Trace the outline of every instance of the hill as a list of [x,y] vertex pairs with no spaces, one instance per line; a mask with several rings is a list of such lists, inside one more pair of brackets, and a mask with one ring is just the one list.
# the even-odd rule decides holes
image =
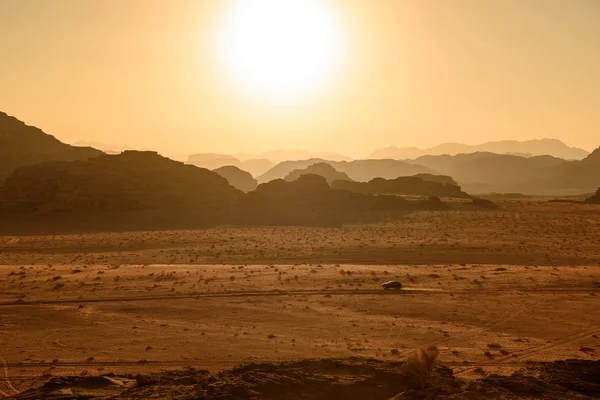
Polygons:
[[298,169],[291,172],[284,178],[287,181],[293,181],[297,180],[300,176],[309,174],[313,174],[321,176],[326,179],[327,183],[331,185],[334,181],[338,180],[343,181],[351,181],[347,174],[338,171],[330,165],[326,163],[323,162],[319,163],[313,164],[303,169]]
[[61,142],[54,137],[33,126],[28,126],[23,122],[0,111],[0,185],[16,168],[51,161],[66,161],[83,160],[102,155],[101,151],[88,147],[79,147],[71,146]]
[[295,181],[276,180],[258,186],[255,190],[245,194],[231,186],[226,179],[211,171],[168,159],[153,152],[126,151],[118,155],[104,155],[84,161],[62,162],[50,162],[19,168],[10,175],[0,189],[0,213],[15,224],[21,216],[30,222],[39,218],[44,230],[52,231],[52,225],[64,230],[67,223],[75,229],[162,229],[183,227],[190,228],[209,225],[228,224],[253,225],[315,225],[338,226],[344,223],[380,221],[390,215],[421,209],[446,209],[446,205],[438,201],[409,201],[396,196],[379,196],[332,189],[324,178],[315,174],[302,175]]
[[227,166],[234,166],[240,169],[249,172],[254,177],[263,174],[275,165],[272,161],[265,159],[247,159],[243,161],[232,156],[219,154],[206,153],[204,154],[196,154],[189,156],[187,163],[198,167],[212,170]]
[[468,193],[511,193],[560,195],[588,193],[596,189],[600,181],[600,167],[599,152],[596,151],[581,161],[568,161],[550,156],[523,157],[519,156],[481,152],[468,154],[431,156],[422,156],[411,162],[422,165],[443,174],[452,176]]
[[368,158],[377,159],[414,159],[424,155],[454,155],[466,153],[485,152],[526,156],[528,157],[535,156],[548,155],[569,160],[580,160],[584,158],[589,154],[586,150],[566,145],[562,141],[554,139],[534,139],[536,140],[518,141],[514,140],[492,141],[476,145],[469,145],[458,143],[445,143],[430,148],[422,149],[414,147],[406,147],[402,148],[392,147],[378,150],[369,155]]
[[261,158],[262,159],[267,159],[276,163],[279,162],[291,160],[300,160],[314,158],[321,158],[336,161],[349,161],[350,158],[341,154],[329,152],[315,152],[297,149],[295,150],[274,150],[254,155],[250,155],[242,153],[235,156],[241,160]]
[[244,197],[233,218],[237,223],[248,225],[289,225],[338,226],[344,223],[367,222],[379,221],[390,215],[407,212],[419,209],[431,210],[448,208],[444,203],[429,200],[421,201],[409,201],[397,196],[378,196],[333,189],[328,184],[324,177],[312,174],[298,176],[297,180],[290,182],[280,179],[260,184],[255,191],[249,193]]
[[249,172],[244,171],[237,167],[233,166],[225,166],[212,170],[216,173],[224,178],[228,181],[230,185],[244,192],[249,192],[255,190],[257,186],[257,182],[252,176]]
[[51,162],[19,168],[6,179],[4,186],[0,190],[0,204],[9,209],[26,211],[85,211],[94,213],[151,210],[191,210],[200,222],[212,222],[223,219],[228,214],[232,204],[242,193],[229,185],[226,179],[210,171],[167,159],[153,152],[126,151],[118,155],[104,155],[84,161],[62,162]]
[[309,159],[305,160],[280,162],[264,174],[257,178],[259,183],[264,183],[273,180],[283,178],[296,169],[303,169],[318,163],[326,163],[332,166],[335,170],[347,174],[350,179],[364,182],[379,177],[387,179],[393,179],[402,176],[410,176],[421,173],[425,173],[434,174],[435,172],[429,168],[423,166],[396,160],[365,160],[343,161],[335,161],[319,159]]
[[593,195],[585,200],[585,203],[592,204],[600,204],[600,188],[599,188],[594,195]]
[[333,182],[332,188],[359,193],[382,194],[411,195],[445,197],[467,198],[470,197],[467,193],[463,192],[459,186],[450,184],[444,184],[433,181],[427,181],[415,176],[411,177],[399,177],[392,180],[388,180],[381,178],[376,178],[368,182],[357,182],[340,180]]

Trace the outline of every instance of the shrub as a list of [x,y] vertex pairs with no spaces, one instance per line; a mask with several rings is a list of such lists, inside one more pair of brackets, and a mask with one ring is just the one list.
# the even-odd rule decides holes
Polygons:
[[403,373],[408,376],[412,384],[417,388],[422,389],[426,386],[433,371],[440,350],[434,346],[426,349],[421,349],[414,355],[409,358],[403,366]]

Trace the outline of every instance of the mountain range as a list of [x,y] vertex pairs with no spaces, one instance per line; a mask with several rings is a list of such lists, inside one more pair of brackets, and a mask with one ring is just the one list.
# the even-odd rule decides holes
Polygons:
[[101,151],[88,147],[75,147],[61,142],[54,137],[33,126],[29,126],[17,119],[0,111],[0,184],[16,169],[20,167],[50,161],[68,161],[83,160],[103,154]]
[[262,183],[277,179],[282,179],[294,170],[306,168],[314,164],[324,162],[330,165],[336,170],[346,174],[351,179],[357,181],[367,181],[379,177],[387,179],[393,179],[399,176],[409,176],[422,173],[428,173],[435,174],[434,171],[424,166],[409,163],[397,160],[365,160],[343,161],[334,161],[319,159],[307,159],[309,160],[290,161],[286,161],[279,163],[262,175],[257,178],[258,182]]
[[370,154],[367,158],[372,159],[414,159],[426,155],[453,155],[480,152],[488,152],[502,154],[518,155],[527,157],[544,155],[548,155],[569,160],[581,160],[587,156],[589,152],[583,149],[568,146],[559,140],[553,139],[536,139],[532,140],[520,141],[512,140],[492,141],[476,145],[469,145],[458,143],[445,143],[429,148],[423,149],[415,147],[390,147],[378,150]]
[[[302,170],[319,163],[330,165],[335,173],[339,172],[355,182],[368,182],[376,178],[392,180],[400,177],[421,174],[425,176],[446,176],[468,193],[474,194],[489,193],[520,193],[532,195],[568,195],[594,192],[600,185],[600,148],[578,160],[568,160],[552,155],[527,156],[489,152],[477,152],[452,155],[424,155],[411,160],[375,159],[344,161],[315,158],[300,160],[288,160],[277,163],[266,159],[239,159],[229,155],[207,153],[190,156],[188,163],[214,170],[226,165],[232,165],[239,168],[221,170],[233,186],[249,191],[256,183],[264,183],[277,179],[283,179],[295,170]],[[43,163],[60,161],[69,162],[97,157],[105,153],[93,148],[72,146],[64,143],[38,129],[0,112],[0,184],[18,168]],[[520,142],[519,147],[510,150],[533,151],[530,147],[537,143],[547,150],[550,143],[556,151],[569,148],[560,142],[551,140]],[[490,147],[494,143],[516,143],[512,141],[487,143]],[[300,153],[288,152],[284,154],[303,155]],[[248,176],[244,171],[250,172],[255,178]]]

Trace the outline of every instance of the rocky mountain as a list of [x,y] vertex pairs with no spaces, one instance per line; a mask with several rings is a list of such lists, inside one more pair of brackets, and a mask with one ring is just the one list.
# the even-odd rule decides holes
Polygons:
[[444,185],[451,185],[458,186],[457,182],[451,177],[450,176],[442,175],[436,175],[424,173],[420,173],[422,174],[416,174],[413,176],[421,179],[425,181],[430,181],[440,183]]
[[58,211],[71,211],[116,212],[161,209],[179,210],[184,209],[193,210],[197,218],[203,218],[207,221],[222,219],[228,214],[233,203],[243,194],[228,184],[226,179],[213,172],[171,160],[163,157],[154,152],[127,151],[117,155],[102,155],[88,160],[68,162],[50,162],[19,168],[6,179],[4,186],[0,188],[0,203],[6,208],[28,211],[33,210],[53,212]]
[[187,163],[195,166],[212,170],[227,166],[234,166],[240,169],[248,172],[254,177],[263,174],[275,165],[273,162],[267,159],[247,159],[243,161],[232,156],[228,155],[206,153],[204,154],[196,154],[189,156]]
[[274,150],[258,154],[252,154],[240,153],[234,156],[243,161],[250,159],[267,159],[275,163],[292,160],[300,160],[314,158],[321,158],[336,161],[347,161],[352,160],[348,157],[341,154],[329,152],[315,152],[297,149],[295,150]]
[[334,189],[346,190],[358,193],[406,195],[430,196],[443,197],[467,198],[470,197],[467,193],[463,192],[459,186],[450,184],[445,184],[433,181],[427,181],[415,176],[411,177],[399,177],[395,179],[388,180],[381,178],[377,178],[367,182],[356,182],[344,180],[340,180],[333,182],[332,187]]
[[246,193],[255,190],[257,186],[257,181],[252,176],[249,172],[244,171],[237,167],[233,166],[225,166],[212,170],[216,173],[224,178],[228,181],[230,185]]
[[330,165],[326,163],[323,162],[319,163],[313,164],[303,169],[298,169],[291,172],[284,178],[287,181],[293,181],[297,180],[300,176],[309,174],[313,174],[321,176],[326,179],[327,183],[331,185],[334,181],[338,180],[345,181],[352,181],[347,174],[338,171]]
[[586,203],[593,204],[600,204],[600,188],[599,188],[594,195],[593,195],[585,200]]
[[414,159],[421,156],[429,154],[426,149],[422,149],[417,147],[403,147],[399,148],[394,146],[390,146],[390,147],[379,149],[375,151],[366,157],[368,159],[396,159],[394,160]]
[[294,170],[306,168],[314,164],[321,163],[326,163],[332,166],[335,170],[347,174],[350,179],[364,182],[379,177],[387,179],[393,179],[402,176],[411,176],[420,173],[427,173],[434,174],[435,172],[429,168],[419,165],[396,160],[373,160],[335,161],[319,159],[310,159],[306,160],[281,162],[262,175],[257,178],[259,183],[264,183],[276,179],[281,179],[285,177]]
[[465,191],[472,194],[493,192],[500,193],[516,193],[546,195],[569,195],[593,192],[600,183],[600,150],[599,148],[582,160],[578,161],[570,161],[550,156],[542,156],[526,157],[511,155],[481,152],[467,154],[431,156],[423,156],[409,162],[420,165],[450,176],[460,184]]
[[20,167],[50,161],[64,161],[83,160],[102,155],[101,151],[88,147],[79,147],[71,146],[61,142],[54,137],[33,126],[28,126],[23,122],[0,111],[0,184],[16,169]]
[[152,152],[127,151],[117,155],[101,155],[92,159],[67,162],[50,162],[17,168],[0,188],[0,214],[11,217],[12,223],[18,223],[18,217],[22,216],[26,222],[43,218],[44,230],[51,226],[64,228],[67,223],[75,229],[160,229],[190,228],[202,226],[224,224],[255,225],[317,225],[338,226],[342,223],[378,221],[392,214],[420,209],[444,209],[448,206],[438,201],[409,201],[396,196],[379,196],[332,189],[324,178],[315,174],[302,175],[295,181],[276,180],[262,185],[246,194],[230,185],[227,180],[215,172],[171,160]]
[[393,147],[377,150],[367,157],[374,159],[414,159],[426,155],[453,155],[480,152],[488,152],[502,154],[518,155],[527,157],[536,156],[547,155],[568,160],[580,160],[584,158],[589,154],[586,150],[566,145],[562,141],[554,139],[535,139],[537,140],[518,141],[514,140],[492,141],[477,145],[469,145],[458,143],[445,143],[430,148],[422,149],[414,147],[405,147],[401,148]]
[[301,150],[275,150],[258,154],[239,153],[235,155],[212,153],[200,153],[190,155],[187,163],[212,170],[223,166],[232,165],[249,172],[255,177],[262,175],[278,163],[285,161],[293,161],[320,158],[335,161],[347,161],[351,159],[340,154],[328,152],[312,152]]
[[444,203],[429,200],[419,201],[409,201],[397,196],[379,196],[332,189],[324,177],[312,174],[306,174],[291,182],[281,179],[274,180],[259,185],[256,190],[247,194],[235,211],[234,220],[238,223],[246,225],[313,225],[338,226],[343,223],[366,222],[378,221],[390,215],[418,209],[432,210],[448,208]]

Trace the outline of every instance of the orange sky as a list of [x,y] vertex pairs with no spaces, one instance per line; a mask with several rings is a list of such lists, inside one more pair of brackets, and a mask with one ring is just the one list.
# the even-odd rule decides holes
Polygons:
[[158,150],[168,154],[200,152],[259,152],[277,148],[336,151],[358,158],[384,146],[429,146],[448,141],[479,143],[490,140],[552,137],[589,150],[600,146],[600,0],[321,0],[331,4],[339,21],[346,46],[332,77],[315,94],[294,102],[275,103],[264,98],[253,98],[228,81],[212,47],[221,16],[231,0],[51,0],[0,0],[0,109],[67,142],[90,141]]

